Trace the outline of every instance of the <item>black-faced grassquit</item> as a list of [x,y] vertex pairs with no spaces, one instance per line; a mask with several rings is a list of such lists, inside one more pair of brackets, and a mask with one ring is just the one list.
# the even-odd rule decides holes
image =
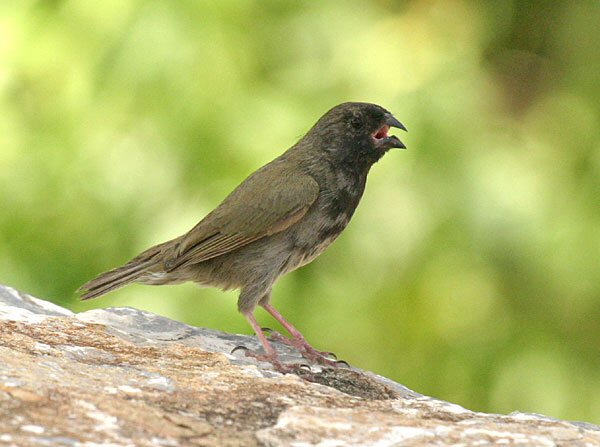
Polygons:
[[284,319],[270,304],[272,286],[279,277],[310,262],[327,248],[346,227],[362,196],[369,170],[389,149],[406,147],[396,136],[388,135],[390,127],[407,130],[390,112],[375,104],[348,102],[332,108],[294,145],[281,155],[249,176],[210,213],[188,232],[181,236],[150,248],[122,266],[101,274],[80,287],[81,299],[94,298],[132,282],[155,285],[170,284],[192,281],[204,286],[240,290],[238,308],[253,328],[264,349],[264,354],[249,353],[255,357],[281,366],[276,352],[263,333],[253,314],[255,306],[261,306],[286,328],[292,337],[287,343],[298,348],[305,358],[325,364],[332,363],[324,354],[312,348],[299,331]]

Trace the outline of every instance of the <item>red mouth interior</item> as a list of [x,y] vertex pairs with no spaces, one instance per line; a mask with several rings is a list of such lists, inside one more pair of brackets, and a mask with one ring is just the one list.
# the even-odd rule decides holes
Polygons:
[[383,125],[377,132],[373,134],[373,138],[374,138],[377,140],[381,139],[389,137],[388,136],[388,132],[390,128],[390,126],[388,125]]

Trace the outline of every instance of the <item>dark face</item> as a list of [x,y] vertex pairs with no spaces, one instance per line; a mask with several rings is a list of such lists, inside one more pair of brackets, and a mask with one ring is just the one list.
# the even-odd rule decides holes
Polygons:
[[330,148],[346,159],[361,159],[373,163],[379,159],[391,148],[405,148],[405,146],[396,136],[387,134],[392,126],[406,131],[404,126],[389,112],[378,105],[367,103],[350,102],[341,104],[333,108],[324,115],[315,126],[320,134],[333,143],[337,143]]

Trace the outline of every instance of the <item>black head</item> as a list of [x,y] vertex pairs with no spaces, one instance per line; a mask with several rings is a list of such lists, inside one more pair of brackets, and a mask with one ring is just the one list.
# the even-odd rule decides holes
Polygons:
[[347,160],[363,160],[372,163],[378,160],[389,150],[393,148],[405,148],[404,144],[395,135],[388,135],[390,128],[395,127],[406,131],[406,129],[392,114],[382,107],[374,104],[355,102],[347,102],[334,107],[319,119],[309,134],[317,134],[324,143],[323,149]]

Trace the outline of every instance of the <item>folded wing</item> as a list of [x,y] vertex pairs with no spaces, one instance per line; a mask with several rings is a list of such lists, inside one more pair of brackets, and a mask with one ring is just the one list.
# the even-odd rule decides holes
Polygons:
[[239,186],[214,210],[179,240],[173,247],[171,253],[166,253],[164,267],[168,272],[181,267],[202,262],[233,251],[258,239],[283,231],[300,220],[317,198],[319,193],[319,184],[311,177],[303,173],[291,171],[284,163],[280,163],[276,160],[257,171],[249,177]]

